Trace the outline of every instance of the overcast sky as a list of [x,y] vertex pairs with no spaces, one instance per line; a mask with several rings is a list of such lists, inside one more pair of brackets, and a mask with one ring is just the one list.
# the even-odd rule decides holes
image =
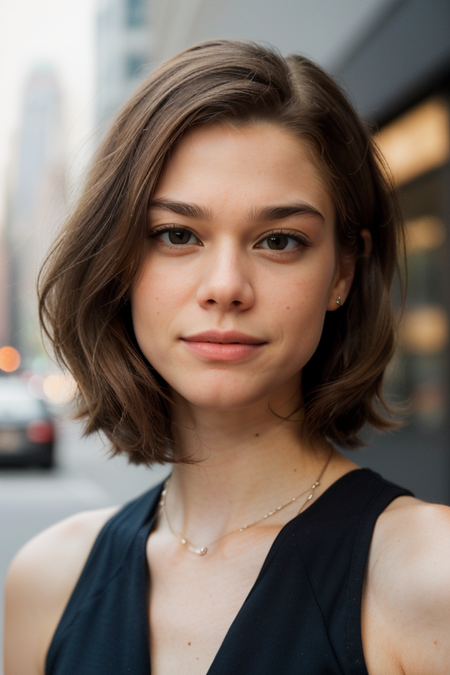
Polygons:
[[60,81],[64,98],[64,108],[65,126],[71,163],[75,165],[79,162],[86,142],[92,130],[92,114],[94,89],[93,52],[93,22],[96,0],[0,0],[0,228],[3,219],[5,190],[5,173],[8,169],[15,135],[19,125],[22,94],[25,80],[35,65],[43,64],[53,65]]

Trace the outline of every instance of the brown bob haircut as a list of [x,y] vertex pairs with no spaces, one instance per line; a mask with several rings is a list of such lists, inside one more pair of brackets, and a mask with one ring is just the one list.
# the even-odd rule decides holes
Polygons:
[[[169,150],[191,126],[221,123],[239,125],[261,121],[282,126],[308,143],[336,206],[336,251],[356,255],[356,271],[351,291],[344,306],[326,315],[324,332],[317,350],[303,371],[304,428],[311,438],[325,437],[343,447],[355,447],[361,444],[356,434],[366,422],[382,430],[393,426],[382,393],[382,376],[394,350],[396,329],[389,293],[397,267],[397,253],[403,245],[402,221],[390,182],[371,135],[335,82],[318,66],[298,54],[284,58],[274,50],[251,42],[218,40],[195,45],[162,65],[143,83],[121,111],[95,157],[82,196],[45,263],[39,279],[40,317],[44,333],[50,340],[58,362],[72,373],[78,385],[78,416],[86,420],[86,434],[101,430],[111,442],[113,453],[127,452],[132,463],[177,462],[171,428],[169,395],[166,383],[140,352],[132,327],[129,292],[145,250],[148,224],[148,206]],[[371,231],[372,251],[366,256],[360,231],[364,227]]]

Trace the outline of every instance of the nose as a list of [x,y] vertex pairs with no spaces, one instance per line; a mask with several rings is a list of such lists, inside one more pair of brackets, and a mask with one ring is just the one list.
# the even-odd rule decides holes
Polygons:
[[197,291],[197,301],[202,308],[216,307],[223,311],[229,311],[230,309],[247,310],[253,305],[255,299],[253,286],[249,277],[249,268],[243,256],[232,246],[219,247],[216,252],[209,255],[206,267]]

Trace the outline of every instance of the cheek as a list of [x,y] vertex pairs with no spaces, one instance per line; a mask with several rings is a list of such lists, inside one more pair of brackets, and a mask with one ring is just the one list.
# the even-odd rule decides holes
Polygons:
[[[328,263],[324,263],[319,270],[311,265],[311,269],[303,269],[297,274],[288,275],[283,279],[267,275],[260,285],[260,299],[271,307],[272,311],[276,312],[283,321],[304,322],[307,316],[314,324],[314,316],[320,322],[326,311],[334,278],[334,259]],[[328,274],[323,272],[328,269]]]
[[191,290],[187,287],[185,275],[172,271],[163,270],[156,265],[148,266],[144,270],[131,294],[131,302],[133,322],[135,330],[142,325],[157,327],[163,320],[169,318],[185,304]]
[[[330,259],[330,265],[325,264],[321,269],[302,270],[302,274],[294,275],[279,284],[266,282],[265,293],[267,303],[266,307],[270,308],[271,320],[282,334],[282,338],[286,348],[284,360],[286,366],[300,369],[311,358],[317,347],[321,337],[331,288],[333,284],[334,274],[334,259]],[[328,269],[329,273],[325,276],[322,269]]]

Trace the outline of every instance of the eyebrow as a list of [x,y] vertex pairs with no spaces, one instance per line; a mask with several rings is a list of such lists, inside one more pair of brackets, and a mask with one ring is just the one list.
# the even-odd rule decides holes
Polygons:
[[150,209],[159,208],[183,216],[206,220],[211,220],[211,214],[210,210],[198,205],[171,200],[163,199],[155,199],[150,204]]
[[250,210],[248,215],[250,220],[271,221],[287,218],[292,216],[308,214],[317,216],[324,222],[324,216],[314,207],[306,203],[301,202],[287,205],[268,207],[266,207],[260,210]]
[[[251,221],[271,221],[284,219],[292,216],[308,214],[317,216],[324,222],[324,217],[315,207],[303,202],[285,205],[266,207],[262,209],[251,209],[247,211],[247,218]],[[150,209],[159,208],[182,216],[206,220],[212,220],[212,215],[210,210],[199,205],[161,198],[153,200],[150,204]]]

